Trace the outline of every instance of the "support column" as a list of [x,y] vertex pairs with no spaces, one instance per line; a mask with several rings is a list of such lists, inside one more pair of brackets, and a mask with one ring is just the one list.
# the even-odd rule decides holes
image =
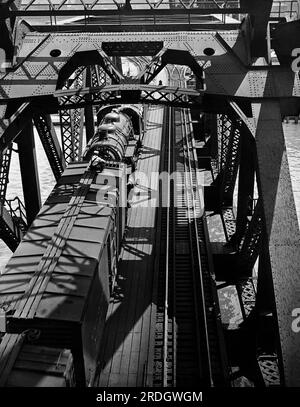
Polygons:
[[[91,139],[93,136],[95,131],[94,122],[94,120],[93,107],[92,104],[88,105],[84,108],[85,119],[86,137],[86,142],[88,143]],[[86,81],[85,86],[87,87],[91,87],[92,85],[91,71],[91,67],[87,67],[86,72]],[[87,101],[89,101],[92,99],[91,95],[87,95]]]
[[300,307],[300,235],[289,170],[281,117],[279,101],[266,101],[259,105],[252,105],[256,122],[256,142],[258,161],[258,185],[264,211],[266,240],[269,250],[272,279],[274,290],[274,307],[276,311],[281,349],[284,380],[285,386],[300,386],[300,334],[292,331],[292,313],[294,309]]
[[49,114],[42,114],[34,116],[34,123],[36,128],[38,132],[43,146],[56,181],[60,178],[63,171],[64,171],[65,167],[64,157],[59,143],[51,117]]
[[211,142],[210,141],[211,148],[211,152],[210,150],[211,156],[212,158],[218,160],[218,130],[217,119],[217,115],[213,114],[211,114],[211,136],[210,138]]
[[239,244],[245,233],[247,222],[247,216],[249,213],[250,205],[252,204],[254,187],[255,159],[255,142],[250,132],[243,125],[241,130],[240,151],[239,181],[238,190],[238,200],[236,224],[236,233],[234,237],[235,243]]
[[28,225],[30,225],[36,216],[41,206],[40,186],[39,183],[36,154],[32,120],[22,131],[17,140],[19,156],[20,167],[25,205]]

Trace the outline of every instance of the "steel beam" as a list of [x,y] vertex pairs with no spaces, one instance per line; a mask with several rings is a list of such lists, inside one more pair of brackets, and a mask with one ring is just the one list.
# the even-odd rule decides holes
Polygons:
[[[95,132],[94,117],[94,109],[92,105],[88,104],[84,109],[85,124],[86,134],[86,142],[88,143],[89,140],[93,137]],[[87,67],[86,71],[85,86],[87,87],[91,87],[92,85],[92,71],[91,73],[92,68],[91,67]],[[91,102],[91,98],[90,95],[87,95],[87,102]]]
[[275,101],[266,101],[253,107],[257,127],[255,137],[258,161],[258,185],[263,207],[265,226],[266,240],[268,244],[274,293],[275,311],[277,317],[282,356],[282,363],[284,371],[284,381],[286,386],[300,386],[300,335],[292,331],[292,313],[295,308],[299,308],[300,294],[300,235],[289,170],[281,117],[280,104]]
[[261,199],[258,199],[251,220],[248,225],[244,238],[243,243],[238,255],[238,268],[240,273],[242,277],[252,277],[252,271],[261,249],[263,221],[262,215],[262,210]]
[[[1,32],[0,41],[0,51],[2,48],[5,52],[6,57],[6,61],[12,61],[14,52],[13,34],[16,16],[9,15],[9,4],[4,4],[4,0],[0,5],[0,34]],[[16,4],[12,6],[12,10],[18,10],[21,4],[21,0],[14,0]]]
[[222,180],[220,188],[220,199],[221,205],[226,206],[232,206],[233,200],[233,196],[237,175],[239,162],[240,152],[240,129],[238,125],[236,120],[230,120],[231,126],[229,139],[225,141],[229,144],[223,149],[226,149],[226,156],[224,164],[222,167],[223,172],[222,175]]
[[54,176],[57,182],[65,168],[65,162],[55,130],[50,115],[45,114],[41,114],[34,117],[34,123],[39,135],[46,154]]
[[11,215],[2,203],[0,203],[0,237],[10,249],[10,250],[15,251],[20,241],[20,236],[18,235],[18,231],[14,222],[11,216]]
[[143,83],[150,83],[166,65],[170,64],[175,65],[188,66],[191,70],[195,76],[196,80],[196,89],[204,90],[204,76],[202,67],[198,63],[189,51],[177,50],[165,49],[163,48],[157,55],[153,57],[148,66],[139,74],[138,79]]
[[111,103],[109,104],[122,103],[139,103],[168,105],[182,107],[198,107],[202,106],[202,96],[201,92],[192,90],[163,86],[143,85],[132,83],[133,84],[113,85],[97,88],[89,88],[64,90],[55,92],[54,96],[59,99],[61,108],[73,108],[79,106],[84,106],[86,103],[86,95],[90,94],[92,98],[92,103],[97,105]]
[[125,79],[120,71],[115,67],[110,59],[103,50],[93,50],[89,51],[84,51],[75,53],[60,70],[57,81],[57,89],[62,89],[65,83],[71,76],[79,67],[85,67],[91,65],[100,65],[107,74],[112,80],[112,83],[120,83],[121,81],[125,81]]
[[233,194],[238,170],[240,145],[240,132],[239,127],[237,124],[237,120],[233,119],[226,115],[218,115],[218,125],[217,129],[218,147],[218,175],[214,182],[214,184],[218,190],[219,204],[220,207],[232,207]]
[[236,232],[234,238],[234,243],[239,245],[245,234],[248,218],[248,216],[251,212],[252,208],[254,185],[255,165],[256,161],[255,154],[255,142],[253,137],[246,125],[241,125],[241,139],[239,167],[238,201],[236,223]]
[[[210,103],[214,105],[217,99],[236,98],[247,101],[257,101],[267,98],[282,98],[282,107],[286,107],[287,114],[298,114],[300,107],[300,84],[298,76],[288,67],[274,66],[247,66],[248,61],[247,46],[247,40],[237,31],[231,34],[221,31],[217,37],[206,32],[190,32],[181,32],[179,33],[162,33],[154,32],[127,33],[124,39],[125,34],[99,33],[64,34],[68,39],[67,43],[63,41],[63,34],[51,34],[50,37],[32,34],[24,39],[18,58],[19,64],[14,71],[6,74],[0,81],[2,101],[5,102],[12,98],[25,97],[30,98],[34,95],[40,95],[53,94],[57,88],[63,88],[63,83],[81,64],[94,65],[103,59],[99,53],[103,44],[116,42],[120,43],[125,39],[127,43],[156,42],[161,41],[164,47],[170,49],[176,49],[187,52],[187,48],[197,63],[202,63],[205,75],[206,96],[211,97]],[[111,69],[111,75],[118,81],[123,83],[124,79],[112,67],[107,59],[107,69]],[[225,50],[220,42],[220,35],[234,51],[230,53]],[[27,59],[27,48],[34,49],[38,47],[35,53]],[[49,55],[56,49],[64,54],[57,57]],[[90,50],[82,53],[77,50],[90,48]],[[224,70],[224,66],[231,66],[230,71]],[[204,54],[210,51],[215,55],[209,56]],[[67,54],[72,62],[66,63],[67,59]],[[233,55],[239,56],[233,59]],[[87,56],[88,60],[83,61]]]
[[33,105],[29,102],[24,102],[20,107],[9,119],[2,119],[2,127],[1,131],[2,133],[0,139],[0,152],[4,152],[18,136],[27,124],[31,119],[33,115],[34,109]]
[[[82,154],[83,137],[84,119],[84,109],[77,107],[75,108],[65,108],[60,111],[60,116],[61,134],[63,153],[65,162],[68,163],[72,161],[80,161]],[[70,80],[66,81],[65,89],[68,89],[69,86],[76,89],[81,89],[86,83],[86,69],[82,69],[82,67],[78,67],[75,73],[75,79],[70,82]],[[89,94],[85,96],[85,100],[89,101],[91,98]]]
[[23,188],[23,192],[26,211],[28,225],[30,225],[35,218],[41,206],[40,186],[39,183],[35,147],[33,128],[31,120],[23,129],[17,140],[21,175]]
[[[133,84],[128,85],[112,85],[96,88],[86,88],[63,90],[57,91],[54,96],[37,96],[32,98],[32,102],[24,102],[18,111],[8,119],[3,129],[3,133],[0,139],[0,151],[8,147],[16,138],[32,118],[34,114],[43,113],[56,113],[59,111],[66,111],[70,109],[84,108],[89,104],[98,105],[128,103],[136,103],[158,105],[168,105],[176,107],[202,107],[202,94],[197,91],[185,89],[163,86],[157,86]],[[70,118],[66,116],[66,126],[70,126]]]
[[181,16],[187,19],[190,17],[199,16],[209,16],[214,14],[218,14],[222,15],[227,14],[242,14],[243,9],[239,8],[226,9],[222,8],[208,9],[169,9],[162,10],[154,9],[145,11],[145,9],[137,10],[139,9],[125,10],[120,13],[109,10],[96,10],[92,11],[86,10],[52,10],[46,9],[42,11],[36,10],[27,10],[29,11],[17,10],[8,12],[5,16],[24,17],[73,17],[71,16],[93,17],[102,16],[106,18],[121,18],[132,17],[132,19],[137,17],[146,18],[155,18],[165,16],[172,18],[172,16]]
[[8,180],[11,159],[12,145],[10,144],[2,153],[0,156],[1,161],[0,172],[0,203],[2,203],[3,204],[5,200],[7,187],[9,179]]
[[134,16],[146,13],[153,15],[158,15],[162,14],[173,15],[182,14],[186,15],[195,14],[203,15],[218,14],[242,14],[247,13],[249,7],[239,7],[238,1],[227,1],[225,7],[219,7],[214,1],[208,2],[190,2],[188,3],[178,2],[176,8],[170,7],[169,1],[149,2],[145,1],[138,4],[132,9],[130,6],[126,7],[116,6],[116,3],[106,4],[101,5],[98,1],[91,4],[90,2],[86,3],[84,0],[77,4],[72,5],[72,8],[62,7],[58,5],[53,8],[53,2],[38,4],[35,0],[25,4],[18,8],[6,7],[3,8],[3,13],[6,17],[11,16],[19,16],[23,17],[32,16],[51,16],[55,17],[62,16],[96,16],[117,15],[130,15]]
[[240,27],[240,22],[229,23],[225,24],[216,20],[207,23],[200,21],[196,17],[194,23],[190,22],[189,20],[179,19],[179,22],[171,23],[167,17],[162,23],[157,23],[155,16],[151,21],[148,16],[148,21],[141,17],[138,24],[132,17],[129,21],[117,20],[113,23],[105,18],[102,22],[95,22],[88,25],[83,22],[80,24],[76,23],[68,25],[34,25],[33,28],[37,31],[43,33],[71,33],[78,32],[99,33],[99,26],[101,24],[102,32],[111,33],[115,33],[116,36],[120,35],[143,31],[144,32],[152,33],[153,31],[160,32],[165,32],[176,33],[180,32],[184,29],[186,31],[198,31],[202,30],[209,31],[215,31],[219,30],[224,31],[229,31],[236,30]]

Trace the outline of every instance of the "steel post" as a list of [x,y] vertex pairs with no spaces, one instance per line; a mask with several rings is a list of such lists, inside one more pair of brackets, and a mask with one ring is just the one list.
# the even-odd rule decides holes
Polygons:
[[239,244],[245,233],[247,222],[247,217],[253,201],[254,182],[255,166],[255,143],[251,134],[245,126],[242,126],[241,132],[240,149],[239,183],[238,184],[238,200],[236,224],[235,242]]
[[30,225],[39,211],[41,204],[40,188],[38,174],[36,153],[33,129],[33,125],[31,121],[22,131],[17,140],[18,145],[19,159],[22,182],[25,206],[26,210],[28,225]]
[[[93,136],[95,131],[94,120],[94,115],[93,106],[91,105],[87,105],[84,109],[85,120],[86,136],[86,142],[89,142]],[[92,78],[91,67],[87,67],[86,71],[85,86],[87,87],[91,87],[92,85]],[[91,101],[92,99],[90,95],[87,95],[87,99],[86,97],[87,102]]]

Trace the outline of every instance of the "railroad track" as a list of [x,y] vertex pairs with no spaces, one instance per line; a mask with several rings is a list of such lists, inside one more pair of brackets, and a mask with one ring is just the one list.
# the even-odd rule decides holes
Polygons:
[[211,273],[211,260],[209,256],[206,224],[202,212],[203,204],[199,190],[200,183],[189,112],[185,110],[166,108],[164,136],[165,142],[161,171],[178,174],[160,191],[161,201],[160,220],[160,249],[158,269],[157,320],[155,336],[154,365],[153,385],[168,387],[195,385],[208,386],[224,385],[226,379],[225,362],[219,338],[222,333],[218,316],[219,312],[215,289]]

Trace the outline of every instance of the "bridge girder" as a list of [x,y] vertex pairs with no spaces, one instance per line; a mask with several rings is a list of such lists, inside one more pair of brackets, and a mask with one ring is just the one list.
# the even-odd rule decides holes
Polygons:
[[205,87],[203,70],[189,51],[169,49],[162,49],[157,55],[153,57],[150,63],[144,70],[139,73],[138,80],[142,83],[150,83],[158,74],[165,67],[170,64],[176,65],[187,66],[189,67],[195,76],[196,80],[196,89],[200,90],[204,90]]
[[[292,109],[297,112],[300,106],[295,100],[300,97],[300,80],[297,74],[288,67],[274,66],[248,66],[248,58],[245,51],[246,45],[245,39],[237,32],[229,36],[227,32],[211,33],[194,33],[184,32],[179,35],[175,33],[139,33],[139,35],[128,34],[126,37],[112,34],[66,34],[66,41],[63,34],[40,35],[30,34],[31,54],[27,56],[26,36],[17,61],[18,65],[10,72],[0,79],[1,92],[2,100],[35,95],[53,94],[57,87],[58,77],[65,78],[75,70],[75,66],[79,64],[77,53],[84,49],[85,55],[92,55],[91,64],[95,55],[103,62],[100,53],[104,44],[118,42],[125,39],[127,43],[161,41],[164,48],[168,50],[188,51],[199,66],[203,66],[205,77],[206,95],[217,96],[231,98],[235,97],[251,99],[280,98],[282,109],[286,106],[287,111]],[[108,61],[106,67],[117,82],[125,81]],[[49,54],[56,49],[61,52],[61,56],[53,57]],[[210,56],[205,54],[209,50],[215,54]],[[230,70],[223,70],[225,66],[230,66]],[[58,74],[65,69],[65,75]],[[230,51],[226,49],[226,43]],[[67,62],[73,60],[72,64]],[[97,47],[97,52],[93,51]]]

